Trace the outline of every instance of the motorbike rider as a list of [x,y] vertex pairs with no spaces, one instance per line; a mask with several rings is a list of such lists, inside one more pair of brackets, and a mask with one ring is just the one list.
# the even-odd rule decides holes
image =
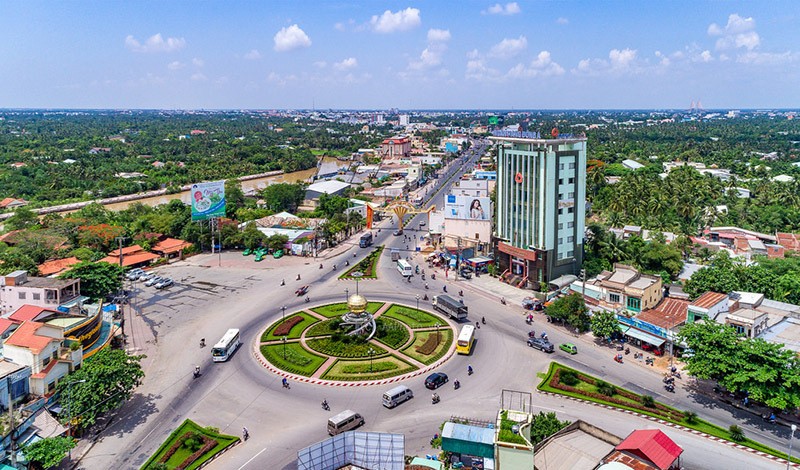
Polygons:
[[243,431],[242,432],[244,440],[247,440],[249,437],[249,433],[247,428],[245,427],[243,427]]
[[282,380],[282,386],[286,388],[290,387],[289,386],[288,380],[285,376]]
[[486,321],[484,316],[482,316],[481,321],[482,324],[486,324]]
[[310,299],[307,295],[304,300],[305,300],[306,303],[309,303],[310,301]]
[[300,274],[297,274],[296,279],[296,280],[300,281],[298,280],[301,280],[301,278]]
[[346,260],[345,263],[346,266],[349,266],[349,260]]
[[437,403],[440,399],[440,398],[437,393],[434,392],[432,396],[432,401],[433,403]]
[[282,279],[281,284],[279,285],[284,286],[285,284],[285,279]]
[[196,364],[195,369],[193,374],[195,378],[200,376],[200,366]]
[[424,287],[426,288],[424,289],[429,289],[429,287],[428,283],[425,283]]
[[468,375],[471,375],[473,373],[473,369],[471,365],[468,365],[467,371],[468,369]]
[[322,262],[319,266],[319,269],[323,269],[323,265]]
[[329,407],[328,403],[326,399],[324,399],[321,404],[323,409],[328,410],[329,408]]
[[200,342],[200,346],[201,348],[205,347],[205,338],[201,338]]

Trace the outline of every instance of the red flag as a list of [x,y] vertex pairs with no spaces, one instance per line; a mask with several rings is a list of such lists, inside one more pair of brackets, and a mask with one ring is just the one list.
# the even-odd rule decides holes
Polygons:
[[366,219],[367,229],[372,229],[373,217],[373,210],[371,206],[367,204],[366,209]]

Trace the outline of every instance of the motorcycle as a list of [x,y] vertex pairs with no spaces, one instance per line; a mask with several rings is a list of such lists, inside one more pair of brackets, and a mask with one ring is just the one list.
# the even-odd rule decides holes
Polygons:
[[285,378],[282,379],[282,384],[283,388],[290,389],[290,386],[288,380]]
[[615,356],[614,357],[615,362],[622,364],[623,363],[623,359],[621,354],[619,354]]
[[309,303],[310,301],[310,299],[307,295],[304,300],[305,300],[305,303]]
[[301,280],[301,277],[299,273],[296,278],[297,281]]
[[430,299],[428,297],[426,293],[423,297],[423,301],[424,300],[426,301]]
[[349,266],[349,262],[347,259],[345,262],[346,267],[347,266]]
[[536,337],[536,333],[535,330],[531,330],[529,333],[529,338],[534,338]]
[[205,346],[205,338],[201,338],[200,343],[200,348],[204,348]]
[[481,321],[481,323],[485,325],[486,323],[485,317],[482,316]]
[[327,401],[325,400],[323,400],[323,402],[321,404],[323,410],[328,411],[330,410],[330,408]]
[[280,286],[281,284],[281,286],[285,286],[285,280],[282,279]]
[[247,429],[248,428],[243,428],[243,440],[246,441],[249,439],[249,433]]
[[421,278],[423,281],[427,279],[426,278],[425,274],[423,274],[422,273]]
[[435,280],[436,278],[436,277],[435,273],[432,273],[431,276],[432,280]]
[[626,348],[625,350],[625,354],[627,355],[630,354],[630,348]]
[[776,418],[773,412],[768,415],[765,414],[761,416],[763,420],[770,423],[771,424],[775,424],[776,422]]
[[454,383],[454,389],[457,390],[460,388],[460,382],[457,380],[455,380]]
[[200,377],[200,367],[198,366],[196,366],[194,371],[193,374],[193,378],[195,379],[199,377]]
[[476,329],[480,329],[480,325],[479,322],[476,321],[476,325],[475,323]]
[[667,384],[664,386],[667,391],[673,393],[674,393],[674,385],[670,383],[671,384]]
[[530,317],[526,317],[525,321],[527,322],[525,323],[529,325],[532,324],[532,319]]
[[323,269],[323,264],[320,264],[319,267],[320,270]]
[[426,290],[430,288],[429,287],[427,283],[424,285],[424,287]]
[[463,290],[460,290],[459,292],[459,296],[463,297]]
[[470,377],[473,373],[473,369],[470,364],[467,370],[468,370],[468,374]]
[[434,404],[434,405],[440,402],[440,397],[437,395],[439,394],[433,394],[432,399],[432,404]]
[[500,302],[502,305],[506,305],[506,301],[504,297],[503,296],[500,300]]

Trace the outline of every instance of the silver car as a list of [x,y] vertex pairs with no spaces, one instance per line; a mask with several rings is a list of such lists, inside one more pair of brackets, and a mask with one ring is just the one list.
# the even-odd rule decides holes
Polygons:
[[145,286],[152,286],[156,284],[162,280],[163,278],[159,276],[155,276],[153,277],[152,277],[145,282]]

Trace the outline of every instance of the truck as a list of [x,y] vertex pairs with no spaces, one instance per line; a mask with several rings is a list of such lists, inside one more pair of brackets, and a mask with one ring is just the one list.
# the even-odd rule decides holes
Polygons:
[[400,254],[399,250],[395,249],[391,249],[390,255],[391,253],[391,260],[394,262],[398,261],[400,258]]
[[365,248],[373,244],[373,236],[371,232],[370,232],[361,236],[359,241],[359,245],[361,248]]
[[451,318],[459,321],[467,319],[468,313],[468,309],[466,305],[464,305],[463,301],[457,300],[447,295],[439,295],[433,297],[432,306],[437,310],[447,315]]

